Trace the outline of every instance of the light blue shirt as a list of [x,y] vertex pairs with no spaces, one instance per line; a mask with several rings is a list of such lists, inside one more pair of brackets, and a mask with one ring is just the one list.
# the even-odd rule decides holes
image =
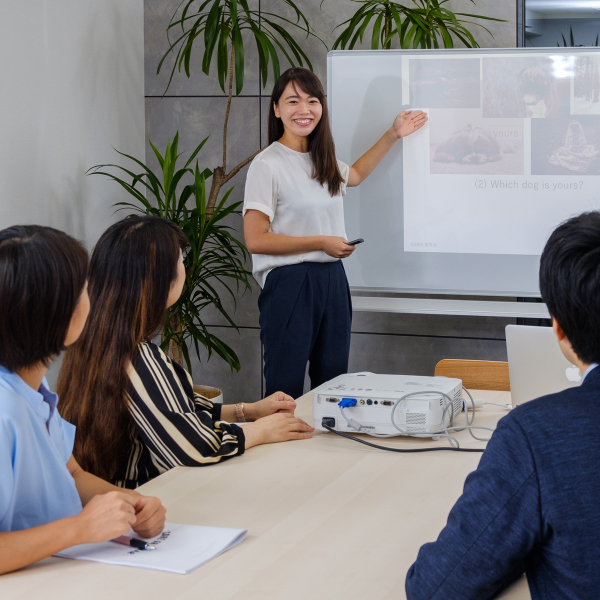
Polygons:
[[0,531],[4,532],[27,529],[78,514],[83,508],[73,479],[66,466],[72,452],[76,428],[62,419],[56,409],[58,397],[47,389],[47,382],[45,377],[37,393],[16,374],[0,366]]
[[599,363],[591,363],[583,374],[581,379],[579,383],[579,386],[583,384],[585,379],[590,372],[599,365],[597,364]]

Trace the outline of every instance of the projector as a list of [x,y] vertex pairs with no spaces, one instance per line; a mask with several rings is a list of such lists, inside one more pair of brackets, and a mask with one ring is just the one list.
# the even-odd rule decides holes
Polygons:
[[[314,427],[325,432],[324,421],[337,431],[356,433],[357,429],[350,426],[342,413],[339,403],[351,406],[343,409],[345,416],[360,424],[360,432],[382,435],[400,435],[399,431],[392,425],[392,411],[395,405],[399,403],[394,412],[394,422],[409,435],[429,436],[449,425],[463,410],[462,380],[452,378],[397,375],[385,375],[362,372],[338,376],[313,390],[313,411]],[[417,395],[402,398],[415,392],[421,392]]]

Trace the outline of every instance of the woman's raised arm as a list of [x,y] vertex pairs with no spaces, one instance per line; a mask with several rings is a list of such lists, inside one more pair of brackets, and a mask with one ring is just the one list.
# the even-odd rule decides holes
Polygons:
[[407,136],[421,128],[428,120],[426,113],[419,111],[413,112],[408,110],[399,114],[395,119],[391,128],[385,132],[378,142],[357,160],[350,168],[349,176],[347,185],[351,187],[359,185],[376,167],[396,142],[399,138]]

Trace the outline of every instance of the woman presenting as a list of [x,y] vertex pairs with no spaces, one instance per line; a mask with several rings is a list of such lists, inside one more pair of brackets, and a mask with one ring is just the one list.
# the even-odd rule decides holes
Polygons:
[[262,288],[259,299],[261,338],[264,348],[264,370],[267,396],[279,390],[296,398],[302,395],[307,361],[312,388],[348,371],[352,310],[349,287],[341,260],[352,254],[356,247],[347,243],[344,224],[343,201],[347,186],[357,186],[371,173],[399,138],[407,136],[422,127],[427,121],[426,113],[405,111],[396,117],[392,126],[377,143],[351,166],[337,160],[329,123],[325,93],[317,76],[307,69],[292,68],[283,73],[275,84],[271,98],[268,121],[269,146],[253,159],[247,176],[244,204],[244,232],[246,245],[253,257],[253,273]]

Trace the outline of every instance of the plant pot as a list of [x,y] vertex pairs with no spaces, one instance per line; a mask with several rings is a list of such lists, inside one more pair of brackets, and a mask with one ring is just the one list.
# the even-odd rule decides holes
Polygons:
[[223,392],[218,388],[210,386],[200,385],[193,385],[193,391],[209,399],[214,403],[223,403]]

